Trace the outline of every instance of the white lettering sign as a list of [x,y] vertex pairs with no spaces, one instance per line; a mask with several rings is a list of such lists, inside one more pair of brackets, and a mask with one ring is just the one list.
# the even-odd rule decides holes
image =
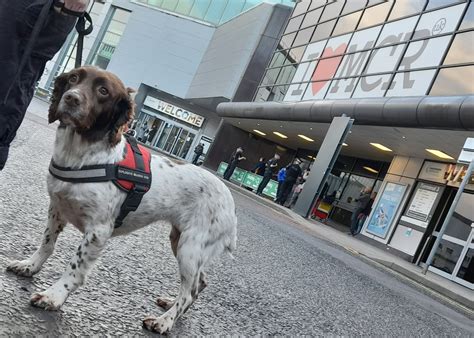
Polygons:
[[144,105],[148,106],[161,112],[168,115],[175,117],[175,118],[186,122],[197,127],[201,127],[205,119],[203,116],[193,113],[171,104],[161,100],[148,96],[147,96],[144,102]]
[[[403,57],[406,46],[412,35],[417,38],[435,36],[439,34],[453,31],[461,16],[466,4],[461,4],[425,14],[423,14],[416,28],[415,27],[418,17],[412,17],[386,24],[383,28],[378,26],[356,32],[338,37],[316,42],[308,45],[283,101],[294,101],[329,98],[370,97],[395,96],[410,93],[418,95],[424,95],[436,72],[412,72],[413,69],[439,65],[442,57],[449,44],[450,36],[429,39],[410,43]],[[392,75],[370,75],[383,72],[391,72],[399,70],[405,72],[396,75],[392,82]]]

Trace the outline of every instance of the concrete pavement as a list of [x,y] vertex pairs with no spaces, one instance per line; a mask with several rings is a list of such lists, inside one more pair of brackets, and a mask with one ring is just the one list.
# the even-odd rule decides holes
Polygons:
[[[418,336],[425,335],[474,336],[471,319],[447,306],[399,277],[373,266],[352,253],[305,230],[295,218],[278,212],[234,190],[239,222],[239,241],[234,261],[224,256],[209,269],[209,286],[174,328],[171,335],[336,335],[377,336]],[[28,300],[31,293],[46,287],[59,277],[80,240],[80,233],[70,225],[59,239],[56,250],[41,272],[31,279],[5,273],[5,267],[10,259],[24,258],[35,250],[45,226],[48,202],[45,179],[54,139],[54,127],[48,126],[41,115],[29,113],[12,148],[10,161],[0,175],[0,336],[11,335],[83,336],[88,335],[150,335],[141,328],[141,319],[148,314],[161,314],[154,301],[158,295],[175,295],[178,284],[175,261],[168,244],[168,225],[157,224],[140,230],[127,237],[113,239],[91,274],[87,283],[70,297],[59,312],[47,312],[29,306]]]

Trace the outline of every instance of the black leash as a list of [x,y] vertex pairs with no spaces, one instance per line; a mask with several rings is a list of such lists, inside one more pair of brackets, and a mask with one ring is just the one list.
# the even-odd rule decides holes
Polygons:
[[[82,63],[82,57],[84,36],[89,35],[93,30],[93,26],[92,19],[90,15],[87,11],[83,12],[78,12],[70,10],[64,7],[64,3],[58,1],[60,0],[55,0],[54,6],[59,9],[62,13],[78,17],[78,20],[75,26],[78,36],[76,51],[75,68],[81,67]],[[86,28],[86,21],[90,23]]]

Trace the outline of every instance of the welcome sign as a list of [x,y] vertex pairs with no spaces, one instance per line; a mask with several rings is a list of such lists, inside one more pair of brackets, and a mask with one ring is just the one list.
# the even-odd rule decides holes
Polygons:
[[201,127],[205,119],[203,116],[190,112],[179,107],[164,101],[155,98],[150,96],[147,96],[144,102],[144,105],[148,106],[161,112],[162,113],[166,114],[193,125],[199,127]]
[[[414,69],[439,65],[452,37],[450,36],[437,37],[437,35],[454,31],[466,5],[462,4],[424,14],[420,17],[416,16],[317,42],[308,45],[283,101],[295,101],[321,99],[325,98],[376,97],[390,96],[425,95],[428,88],[436,73],[435,69],[414,71]],[[399,71],[392,80],[392,74],[375,75],[379,73],[397,71],[397,65]],[[428,38],[423,40],[408,43],[409,39]]]

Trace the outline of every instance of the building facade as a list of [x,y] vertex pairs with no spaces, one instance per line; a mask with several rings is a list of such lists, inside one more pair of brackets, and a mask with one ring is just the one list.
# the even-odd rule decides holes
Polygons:
[[[133,124],[139,140],[151,147],[175,157],[192,161],[194,148],[201,142],[204,146],[204,152],[200,161],[204,159],[222,119],[214,112],[218,103],[233,100],[250,100],[263,74],[292,9],[293,2],[288,0],[270,0],[266,1],[188,0],[169,1],[165,0],[97,0],[92,2],[89,9],[94,23],[94,32],[85,38],[83,56],[86,64],[97,66],[117,74],[126,85],[136,90],[136,120]],[[51,93],[54,79],[57,75],[74,67],[77,35],[72,33],[67,44],[47,66],[44,74],[38,85],[37,95],[48,97]]]
[[[469,288],[474,289],[474,182],[472,178],[459,203],[438,248],[432,247],[466,169],[465,165],[457,164],[456,160],[467,137],[474,137],[474,5],[469,1],[436,0],[432,1],[336,1],[302,0],[295,8],[251,103],[222,103],[216,111],[227,120],[227,129],[236,128],[242,139],[247,135],[285,148],[311,165],[333,117],[345,115],[354,118],[354,124],[328,180],[324,195],[336,196],[328,215],[328,224],[343,229],[350,224],[362,188],[370,188],[377,193],[370,215],[365,220],[360,237],[371,244],[382,247],[418,265],[423,265],[431,250],[435,250],[435,258],[429,269]],[[314,205],[316,210],[323,196],[319,196]],[[208,163],[213,168],[217,163]]]

